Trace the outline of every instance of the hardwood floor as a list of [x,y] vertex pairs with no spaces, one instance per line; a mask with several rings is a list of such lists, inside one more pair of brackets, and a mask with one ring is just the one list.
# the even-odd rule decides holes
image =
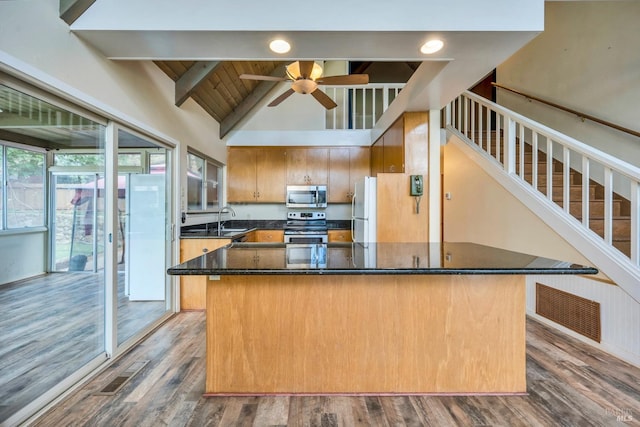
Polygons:
[[[527,362],[528,394],[519,396],[317,396],[202,397],[205,377],[205,320],[202,312],[184,312],[176,315],[141,343],[82,388],[77,391],[38,420],[36,426],[250,426],[544,426],[602,426],[637,425],[640,419],[640,370],[531,319],[527,319]],[[93,395],[134,363],[141,360],[150,360],[145,368],[135,376],[114,396],[99,396]]]
[[[0,289],[0,425],[15,413],[96,357],[104,351],[104,280],[102,273],[53,273],[47,275],[4,285]],[[118,307],[119,342],[122,342],[165,313],[165,301],[140,302],[131,302],[124,294],[124,274],[119,274]]]

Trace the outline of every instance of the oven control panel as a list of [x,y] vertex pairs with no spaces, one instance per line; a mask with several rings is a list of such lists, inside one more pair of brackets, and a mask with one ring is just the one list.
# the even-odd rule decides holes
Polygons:
[[287,213],[287,218],[290,219],[307,220],[311,220],[326,219],[326,212],[312,212],[296,211],[292,211]]

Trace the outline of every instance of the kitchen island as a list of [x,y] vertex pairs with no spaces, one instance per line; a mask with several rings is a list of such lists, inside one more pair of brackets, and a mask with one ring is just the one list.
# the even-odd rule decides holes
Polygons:
[[596,274],[595,269],[469,243],[402,243],[354,244],[335,243],[310,245],[234,243],[168,269],[170,275],[207,275],[206,313],[207,352],[205,393],[211,395],[308,394],[353,394],[490,393],[495,394],[524,393],[526,389],[525,344],[525,274]]

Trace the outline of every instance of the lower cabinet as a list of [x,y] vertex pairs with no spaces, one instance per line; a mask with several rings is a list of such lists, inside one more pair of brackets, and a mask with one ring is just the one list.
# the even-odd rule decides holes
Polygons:
[[[180,276],[180,310],[204,310],[206,307],[206,286],[207,276]],[[180,263],[202,255],[207,252],[217,249],[231,242],[231,239],[180,239]]]
[[280,243],[284,242],[284,230],[270,229],[266,229],[264,230],[257,230],[253,233],[255,233],[255,242],[269,242]]
[[341,229],[337,230],[328,230],[328,241],[331,242],[350,242],[352,241],[351,230],[348,230]]

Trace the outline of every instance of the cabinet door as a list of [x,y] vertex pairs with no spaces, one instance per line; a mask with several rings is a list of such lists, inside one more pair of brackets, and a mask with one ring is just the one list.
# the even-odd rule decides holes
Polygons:
[[284,240],[284,230],[255,230],[255,242],[269,242],[282,243]]
[[307,180],[306,159],[306,149],[302,148],[291,148],[286,150],[286,185],[303,185],[308,184]]
[[[180,276],[180,310],[204,310],[206,306],[206,276]],[[180,261],[183,262],[197,257],[230,243],[230,239],[180,239]]]
[[256,187],[256,150],[252,148],[241,148],[231,147],[228,150],[227,165],[227,185],[228,193],[227,198],[228,202],[255,202],[257,190]]
[[328,230],[328,241],[331,242],[351,242],[352,240],[351,235],[351,231],[349,230]]
[[321,185],[327,185],[328,181],[328,154],[329,150],[326,148],[291,148],[286,150],[287,184],[292,185],[308,185],[312,184]]
[[328,148],[311,148],[307,150],[307,157],[306,162],[307,170],[308,184],[323,185],[328,185],[328,164],[329,152]]
[[329,268],[348,268],[352,266],[352,250],[350,244],[348,247],[340,248],[332,248],[329,256],[327,262]]
[[350,154],[349,193],[348,202],[351,202],[353,195],[355,184],[355,182],[371,174],[370,165],[370,149],[367,147],[350,147]]
[[343,203],[350,202],[351,198],[350,195],[353,190],[350,183],[350,151],[349,147],[333,147],[329,149],[329,167],[328,190],[328,203]]
[[384,172],[391,173],[404,173],[404,120],[402,116],[384,133],[384,151],[383,156]]
[[256,257],[256,266],[260,268],[271,269],[281,269],[285,268],[286,264],[286,249],[283,247],[271,247],[269,248],[264,248],[260,251],[260,255]]
[[375,176],[379,173],[384,172],[384,162],[383,158],[384,148],[384,136],[376,141],[371,148],[370,156],[371,155],[370,161],[371,169],[371,175]]
[[272,203],[284,203],[286,198],[285,191],[286,186],[285,175],[286,164],[285,163],[285,150],[277,148],[265,148],[261,149],[256,149],[256,198],[257,202]]

